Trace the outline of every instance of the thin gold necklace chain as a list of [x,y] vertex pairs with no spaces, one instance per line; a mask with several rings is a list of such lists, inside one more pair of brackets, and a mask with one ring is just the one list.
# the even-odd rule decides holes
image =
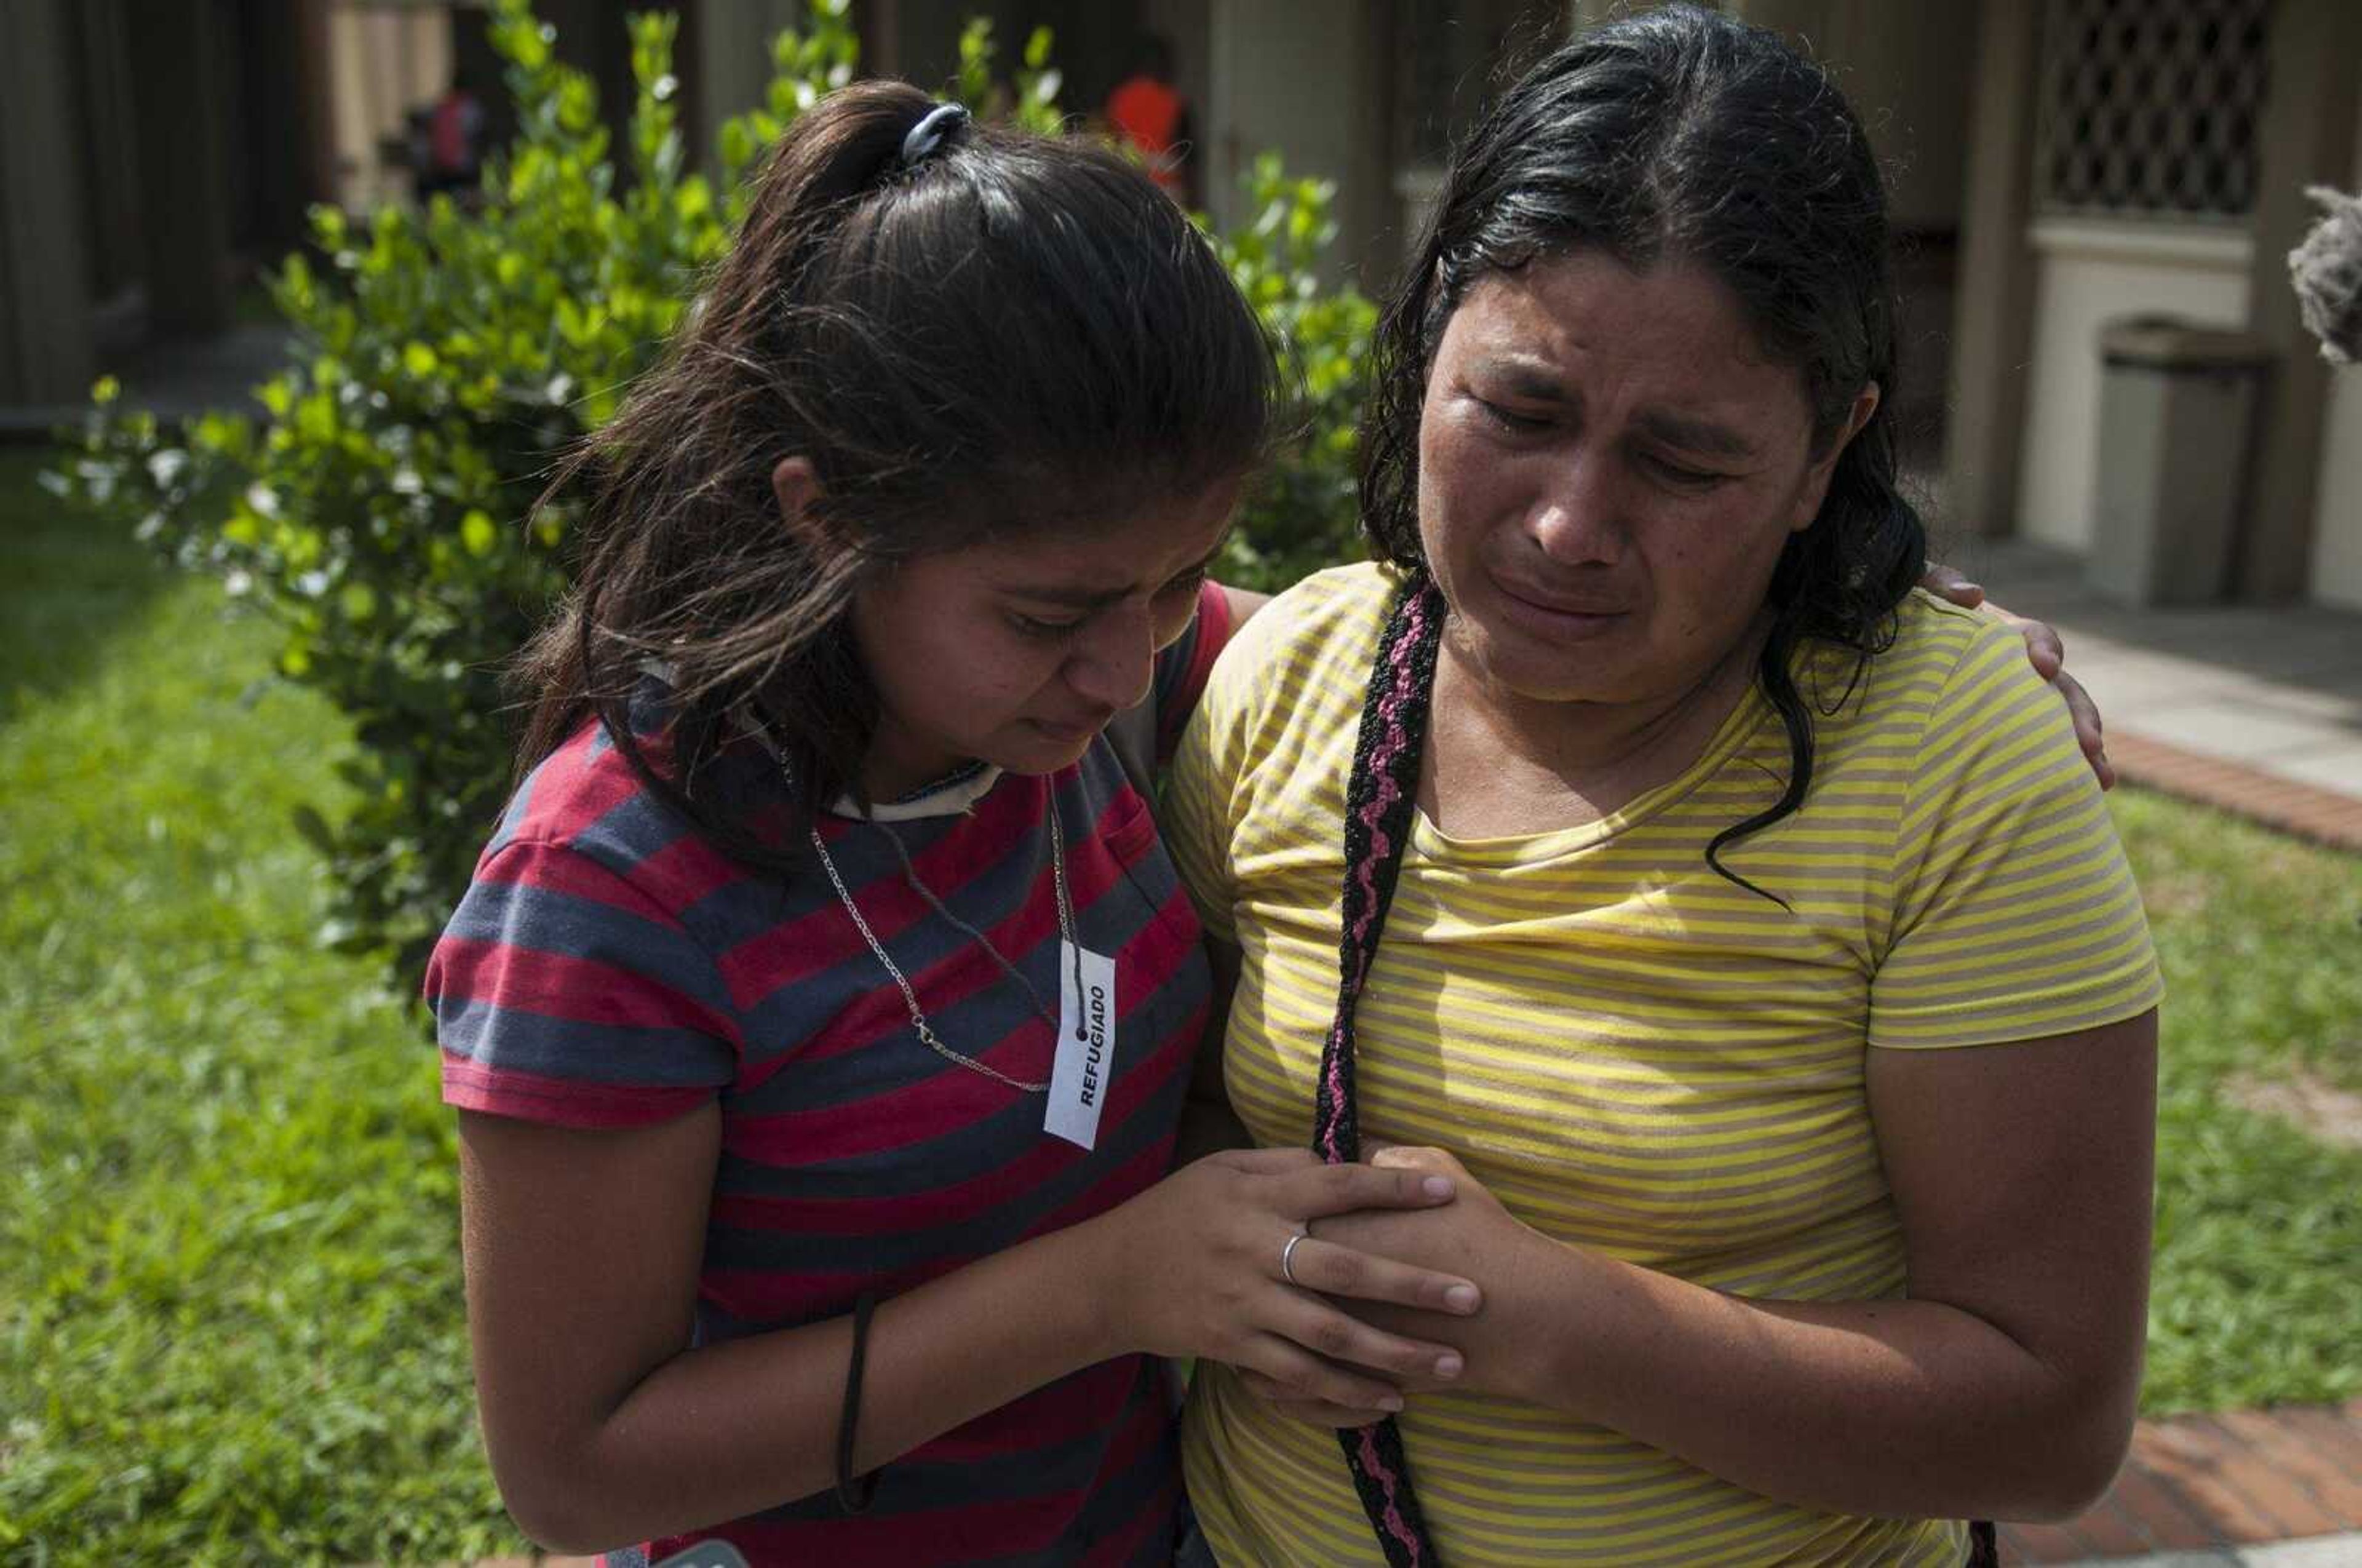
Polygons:
[[[985,933],[960,917],[941,900],[919,876],[901,837],[889,829],[881,829],[895,849],[906,881],[935,914],[976,942],[1029,998],[1037,1016],[1054,1030],[1058,1021],[1029,977],[1001,952]],[[1062,903],[1060,926],[1062,935],[1072,936]],[[1058,862],[1054,856],[1054,873]]]
[[[944,1043],[933,1031],[909,979],[893,961],[858,908],[816,828],[809,835],[827,877],[853,922],[904,997],[914,1032],[926,1047],[950,1062],[1025,1093],[1046,1093],[1050,1083],[1021,1081]],[[1081,994],[1080,948],[1066,874],[1063,828],[1054,783],[1048,787],[1048,823],[1053,861],[1054,897],[1060,932],[1074,956],[1077,997]],[[1037,991],[982,933],[952,914],[918,878],[898,835],[881,823],[878,828],[894,843],[909,881],[934,911],[978,942],[1027,991],[1039,1013],[1049,1018]]]

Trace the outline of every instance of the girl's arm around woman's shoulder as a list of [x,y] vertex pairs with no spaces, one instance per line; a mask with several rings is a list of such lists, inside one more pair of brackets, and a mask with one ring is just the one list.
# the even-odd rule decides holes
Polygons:
[[[2103,717],[2090,694],[2065,667],[2065,643],[2055,627],[2040,620],[2018,615],[1987,601],[1983,587],[1963,577],[1955,568],[1932,564],[1919,583],[1926,591],[1958,607],[1981,610],[2012,628],[2020,635],[2028,665],[2055,690],[2070,718],[2078,745],[2103,790],[2114,786],[2116,775],[2105,753]],[[1271,601],[1271,595],[1218,583],[1229,613],[1228,635],[1234,637],[1249,619]]]

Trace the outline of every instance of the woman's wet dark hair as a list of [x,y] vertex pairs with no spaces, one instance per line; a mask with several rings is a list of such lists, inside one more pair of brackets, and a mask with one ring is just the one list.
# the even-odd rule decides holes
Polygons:
[[1872,655],[1892,642],[1896,608],[1923,570],[1925,528],[1897,485],[1894,422],[1895,327],[1883,183],[1863,128],[1827,72],[1769,32],[1691,6],[1675,6],[1606,25],[1557,50],[1519,78],[1456,149],[1429,226],[1374,340],[1373,392],[1363,424],[1363,519],[1381,557],[1419,567],[1418,436],[1429,368],[1451,315],[1480,279],[1574,250],[1599,250],[1639,271],[1672,259],[1701,266],[1732,290],[1765,351],[1800,372],[1820,452],[1839,435],[1860,392],[1873,382],[1887,395],[1839,458],[1817,519],[1786,546],[1768,591],[1775,618],[1756,677],[1788,732],[1793,767],[1779,801],[1716,835],[1708,860],[1728,842],[1793,813],[1809,788],[1813,754],[1810,712],[1789,670],[1793,653],[1807,639]]
[[[938,105],[903,83],[866,83],[830,94],[802,115],[771,153],[743,230],[664,357],[613,420],[564,466],[543,503],[572,506],[579,555],[574,594],[522,657],[516,679],[533,706],[519,760],[529,770],[595,712],[648,787],[724,847],[760,863],[777,862],[819,806],[859,786],[859,767],[877,719],[876,697],[844,622],[856,589],[898,561],[997,536],[1069,534],[1116,525],[1156,501],[1198,494],[1255,468],[1270,437],[1275,372],[1271,345],[1209,247],[1173,202],[1120,156],[1087,139],[1040,137],[944,116],[941,140],[905,157],[906,138]],[[706,783],[706,767],[734,733],[734,716],[757,702],[788,767],[790,820],[758,837]],[[633,731],[629,705],[654,664],[667,669],[671,725],[661,764]],[[776,465],[800,453],[815,466],[821,495],[800,527],[784,519],[771,486]]]

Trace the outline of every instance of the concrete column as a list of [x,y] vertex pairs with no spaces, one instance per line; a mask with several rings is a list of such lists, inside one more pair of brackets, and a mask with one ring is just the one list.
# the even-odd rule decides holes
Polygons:
[[1831,59],[1832,0],[1731,0],[1720,8],[1748,23],[1775,31],[1815,58],[1826,61]]
[[407,140],[407,112],[435,101],[451,82],[455,61],[452,17],[442,11],[369,9],[339,5],[327,14],[326,72],[333,128],[332,156],[340,169],[336,201],[351,210],[365,211],[382,203],[406,200],[414,188],[408,171],[382,156],[383,144]]
[[88,216],[88,290],[94,304],[111,301],[138,281],[142,263],[138,207],[138,173],[135,142],[136,100],[130,84],[127,37],[131,22],[124,12],[125,0],[83,0],[73,13],[75,57],[69,76],[78,89],[77,133],[82,146],[74,176]]
[[[239,237],[256,246],[270,260],[303,243],[308,232],[307,210],[334,191],[322,156],[329,147],[325,13],[302,0],[259,0],[241,8],[241,40],[247,52],[242,96],[247,129],[244,156],[251,161],[253,233]],[[318,54],[306,54],[307,48],[317,44]]]
[[[1173,49],[1174,82],[1189,109],[1193,145],[1189,151],[1198,187],[1197,201],[1202,210],[1212,201],[1210,94],[1212,31],[1210,0],[1141,0],[1136,23],[1140,28],[1163,37]],[[1068,98],[1068,111],[1099,112],[1101,105],[1086,105]]]
[[[2313,529],[2313,557],[2309,574],[2308,595],[2317,602],[2362,611],[2362,364],[2331,368],[2332,392],[2327,437],[2316,486],[2317,501]],[[2353,180],[2345,188],[2362,183],[2362,114],[2357,114],[2354,129]]]
[[2022,457],[2036,273],[2026,233],[2031,212],[2035,96],[2039,60],[2041,9],[2037,0],[1983,0],[1971,93],[1967,185],[1952,335],[1943,522],[1966,534],[2003,535],[2013,532]]
[[[676,63],[692,83],[693,121],[682,127],[694,164],[711,168],[722,124],[762,104],[773,74],[770,43],[780,31],[801,26],[805,15],[801,0],[701,0],[696,10],[693,36],[687,39],[694,54]],[[894,17],[867,17],[863,26],[872,29]],[[865,69],[875,72],[885,69],[877,59],[864,59]],[[899,28],[890,41],[900,43]]]
[[315,0],[298,0],[293,22],[297,30],[298,91],[306,143],[302,152],[304,186],[309,203],[332,203],[338,198],[338,173],[334,97],[332,26],[327,7]]
[[72,54],[64,0],[16,0],[0,10],[0,404],[72,403],[85,396],[93,373],[84,218],[75,177],[77,139],[70,92]]
[[[1385,39],[1371,36],[1385,9],[1347,0],[1302,0],[1284,7],[1256,4],[1250,0],[1211,0],[1209,90],[1202,122],[1207,143],[1202,188],[1217,228],[1233,227],[1244,215],[1238,184],[1260,151],[1278,150],[1291,174],[1336,181],[1340,243],[1330,254],[1332,276],[1382,256],[1389,261],[1398,253],[1399,237],[1391,234],[1395,201],[1385,171],[1381,78],[1390,63]],[[1375,266],[1370,285],[1382,287],[1386,266]]]
[[1359,8],[1362,21],[1347,39],[1346,77],[1352,91],[1348,105],[1350,159],[1341,182],[1336,215],[1340,228],[1336,258],[1363,293],[1382,302],[1398,277],[1413,228],[1395,186],[1398,104],[1394,51],[1398,7],[1389,0],[1369,0]]
[[[901,57],[902,21],[900,0],[867,0],[855,10],[862,39],[862,69],[867,74],[885,77],[898,77],[902,74]],[[706,0],[707,7],[711,10],[713,0]]]
[[138,111],[137,146],[145,279],[151,331],[160,336],[212,334],[228,326],[233,314],[233,291],[228,274],[231,196],[226,166],[226,127],[234,110],[223,89],[222,29],[215,0],[193,0],[186,4],[141,8],[128,36],[131,74]]
[[2279,362],[2258,425],[2249,509],[2234,563],[2234,591],[2242,599],[2279,602],[2303,594],[2308,578],[2319,470],[2331,384],[2328,369],[2300,321],[2285,259],[2318,215],[2302,190],[2314,182],[2347,187],[2355,181],[2353,132],[2358,74],[2362,74],[2362,6],[2350,0],[2279,0],[2270,16],[2268,93],[2258,131],[2257,200],[2251,220],[2250,327],[2278,352]]

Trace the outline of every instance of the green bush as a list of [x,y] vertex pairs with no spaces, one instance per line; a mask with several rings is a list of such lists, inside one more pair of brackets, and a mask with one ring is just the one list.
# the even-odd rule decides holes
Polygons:
[[[358,222],[333,209],[314,215],[314,259],[290,258],[273,289],[302,350],[260,393],[267,419],[209,415],[179,431],[117,411],[105,381],[79,457],[60,476],[61,490],[136,526],[185,566],[211,572],[282,628],[277,675],[319,690],[354,719],[360,745],[343,767],[357,805],[336,819],[307,808],[296,824],[328,857],[345,897],[321,937],[341,950],[385,953],[402,983],[413,984],[507,791],[511,745],[500,671],[564,586],[568,515],[556,507],[525,521],[554,457],[602,423],[657,351],[744,210],[743,171],[805,106],[855,75],[858,47],[846,0],[814,0],[806,29],[779,36],[767,100],[721,130],[718,186],[690,169],[676,120],[670,14],[631,20],[636,99],[620,173],[588,79],[559,63],[527,0],[498,0],[491,23],[518,107],[519,135],[465,205],[439,196],[423,211],[391,206]],[[1244,586],[1274,587],[1351,552],[1358,368],[1373,317],[1366,300],[1318,283],[1313,265],[1330,235],[1327,186],[1289,179],[1267,158],[1253,173],[1254,220],[1220,244],[1235,278],[1275,333],[1307,395],[1303,425],[1271,478],[1244,509],[1225,575]],[[978,108],[1045,130],[1061,125],[1048,32],[1035,32],[1010,82],[996,81],[988,25],[966,31],[953,90]]]
[[1259,157],[1247,182],[1253,216],[1235,233],[1217,238],[1234,280],[1285,351],[1287,372],[1300,400],[1297,424],[1272,469],[1243,503],[1219,575],[1237,586],[1275,591],[1315,570],[1363,555],[1358,527],[1356,435],[1364,389],[1363,370],[1375,321],[1375,307],[1356,290],[1324,285],[1316,271],[1320,253],[1336,237],[1328,211],[1334,189],[1325,182],[1288,178],[1275,154]]

